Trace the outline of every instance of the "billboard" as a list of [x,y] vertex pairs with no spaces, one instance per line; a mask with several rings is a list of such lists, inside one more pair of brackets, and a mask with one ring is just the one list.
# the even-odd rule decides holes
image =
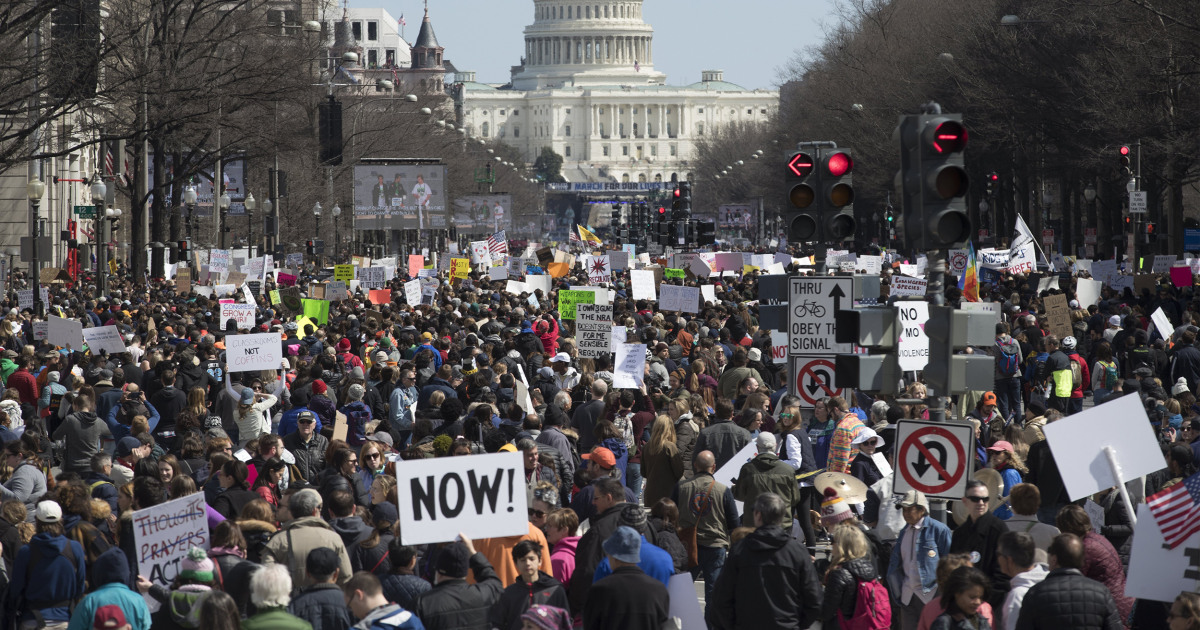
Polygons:
[[456,199],[453,204],[453,223],[459,233],[472,233],[489,234],[504,230],[512,230],[512,199],[510,195],[498,194],[496,195],[481,195],[461,197]]
[[354,229],[363,230],[404,229],[447,229],[447,207],[445,191],[445,165],[391,165],[359,165],[354,168]]
[[757,207],[749,204],[728,204],[719,206],[718,211],[717,226],[722,229],[727,229],[753,231],[757,229]]

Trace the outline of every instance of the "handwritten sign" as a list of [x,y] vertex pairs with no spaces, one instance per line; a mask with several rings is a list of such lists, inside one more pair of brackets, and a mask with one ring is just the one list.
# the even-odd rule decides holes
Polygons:
[[359,269],[359,279],[363,287],[369,289],[378,289],[383,288],[385,280],[385,272],[384,267],[371,267]]
[[82,336],[89,349],[94,355],[102,351],[112,354],[118,354],[126,352],[126,346],[116,326],[111,325],[98,327],[82,329]]
[[327,324],[329,319],[329,302],[324,300],[310,299],[302,299],[303,309],[303,315],[313,319],[322,325]]
[[579,356],[585,358],[609,357],[610,352],[613,309],[612,305],[576,304],[576,338],[578,342]]
[[590,284],[599,284],[611,282],[610,260],[607,254],[602,256],[594,256],[589,259],[585,260],[586,268]]
[[699,307],[700,291],[698,287],[688,287],[664,284],[660,287],[659,310],[664,311],[676,311],[692,313],[699,313]]
[[354,266],[342,264],[334,266],[334,280],[347,281],[355,279],[354,270]]
[[900,275],[891,277],[890,295],[895,296],[911,296],[922,297],[926,295],[927,289],[927,280],[923,278],[916,278]]
[[227,335],[226,340],[226,360],[228,371],[233,372],[271,370],[280,368],[283,357],[282,345],[278,333],[260,333],[253,334]]
[[524,468],[521,453],[498,453],[466,457],[403,461],[396,462],[395,469],[397,484],[404,499],[398,503],[402,544],[415,545],[453,541],[459,532],[475,539],[522,535],[528,532],[527,501],[523,480]]
[[632,299],[637,300],[656,300],[657,296],[655,290],[656,282],[655,284],[654,273],[652,270],[634,270],[630,272],[631,276]]
[[181,561],[193,547],[207,550],[209,546],[209,532],[204,494],[198,493],[132,512],[132,530],[138,565],[138,574],[145,577],[150,581],[165,587],[174,582],[179,572]]
[[175,282],[176,284],[175,289],[177,294],[182,295],[190,292],[191,290],[192,279],[191,270],[188,268],[179,268],[176,273]]
[[451,278],[462,279],[466,279],[470,271],[470,260],[466,258],[451,258]]
[[618,389],[639,389],[643,383],[646,361],[646,348],[645,344],[620,343],[615,345],[616,361],[615,360],[616,369],[614,373],[613,388]]
[[227,322],[231,319],[235,319],[238,329],[243,330],[253,329],[257,307],[252,304],[222,303],[220,306],[220,327],[223,331]]
[[558,293],[558,311],[562,319],[576,319],[576,305],[581,303],[590,304],[595,304],[595,293],[591,291],[561,290]]
[[1046,296],[1043,300],[1047,310],[1047,327],[1051,333],[1057,336],[1060,340],[1073,334],[1070,313],[1065,295],[1059,294]]

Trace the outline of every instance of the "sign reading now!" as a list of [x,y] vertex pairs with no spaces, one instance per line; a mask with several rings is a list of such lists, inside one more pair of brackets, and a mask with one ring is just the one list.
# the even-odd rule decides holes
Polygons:
[[474,539],[521,535],[528,532],[527,500],[522,453],[518,452],[396,462],[396,476],[401,498],[399,508],[400,528],[403,545],[415,545],[453,541],[460,531]]

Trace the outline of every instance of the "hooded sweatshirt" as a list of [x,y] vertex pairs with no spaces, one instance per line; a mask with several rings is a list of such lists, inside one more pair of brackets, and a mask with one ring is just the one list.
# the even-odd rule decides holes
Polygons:
[[[51,603],[64,602],[83,595],[86,575],[86,561],[82,547],[76,542],[70,541],[64,536],[52,536],[46,532],[34,535],[29,544],[19,549],[13,569],[8,594],[10,598],[23,597],[27,605],[20,611],[10,611],[19,614],[21,622],[32,619],[31,604],[40,602]],[[70,608],[66,605],[39,608],[44,619],[49,622],[70,620]],[[64,556],[62,551],[69,543],[73,560]],[[29,564],[35,548],[39,555],[31,568]]]
[[1001,617],[1004,623],[1004,630],[1015,630],[1023,598],[1030,588],[1044,580],[1050,574],[1047,566],[1038,564],[1028,571],[1022,572],[1010,579],[1011,588],[1005,598]]
[[100,420],[96,414],[90,411],[75,411],[66,418],[53,433],[53,440],[66,440],[66,449],[63,466],[63,471],[74,472],[84,475],[90,472],[90,459],[99,451],[101,437],[107,435],[111,436],[111,431],[106,423]]
[[153,585],[148,593],[162,604],[161,609],[152,615],[154,628],[165,628],[170,629],[179,628],[192,629],[199,628],[199,602],[201,597],[212,589],[208,586],[192,584],[182,586],[176,590],[169,590],[158,585]]
[[98,582],[98,586],[80,601],[72,613],[68,630],[90,630],[96,610],[105,605],[116,605],[121,608],[133,630],[149,630],[151,626],[151,614],[143,597],[129,588],[126,584],[129,579],[129,564],[124,552],[117,548],[113,548],[102,554],[90,568],[94,581]]
[[575,555],[580,536],[569,536],[561,539],[554,544],[551,554],[551,561],[553,573],[553,577],[563,584],[569,584],[575,568]]

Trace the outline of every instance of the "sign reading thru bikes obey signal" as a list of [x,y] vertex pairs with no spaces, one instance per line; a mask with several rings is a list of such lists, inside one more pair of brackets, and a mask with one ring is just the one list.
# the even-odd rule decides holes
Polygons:
[[835,342],[835,311],[852,307],[853,280],[849,277],[796,277],[790,278],[789,293],[789,356],[814,355],[829,355],[853,352],[853,344],[840,344]]

